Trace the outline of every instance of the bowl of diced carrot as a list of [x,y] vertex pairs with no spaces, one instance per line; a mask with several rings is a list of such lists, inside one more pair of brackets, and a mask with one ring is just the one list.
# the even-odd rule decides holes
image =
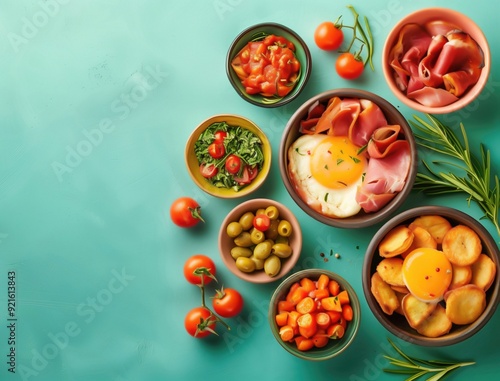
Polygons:
[[358,297],[351,285],[343,278],[337,274],[323,269],[306,269],[292,274],[279,285],[273,294],[270,303],[268,317],[273,335],[278,343],[290,353],[305,360],[318,361],[326,360],[342,354],[353,341],[359,328],[361,317],[361,310]]

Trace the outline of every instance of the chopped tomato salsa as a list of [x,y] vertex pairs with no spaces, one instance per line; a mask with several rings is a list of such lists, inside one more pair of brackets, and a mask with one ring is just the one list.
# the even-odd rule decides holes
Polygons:
[[232,67],[238,76],[248,94],[260,94],[266,97],[284,97],[292,90],[300,74],[300,63],[295,56],[295,48],[294,44],[283,37],[274,35],[269,35],[260,41],[251,41],[244,47],[232,61]]

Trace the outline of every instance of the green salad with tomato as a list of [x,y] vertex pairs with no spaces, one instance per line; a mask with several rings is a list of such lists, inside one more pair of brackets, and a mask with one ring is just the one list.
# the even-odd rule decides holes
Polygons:
[[217,187],[222,188],[231,188],[238,191],[253,181],[261,170],[264,162],[264,158],[261,139],[251,131],[240,126],[233,126],[229,125],[225,122],[217,122],[210,125],[199,137],[195,144],[195,154],[200,164],[200,172],[208,181]]

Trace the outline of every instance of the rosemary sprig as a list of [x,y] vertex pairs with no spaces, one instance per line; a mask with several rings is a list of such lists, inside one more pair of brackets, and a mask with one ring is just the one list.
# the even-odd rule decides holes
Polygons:
[[422,163],[428,173],[418,173],[415,180],[414,189],[423,191],[428,194],[435,195],[459,192],[468,194],[468,204],[473,199],[485,214],[484,218],[490,219],[500,236],[499,212],[500,204],[500,190],[499,177],[495,174],[492,178],[491,169],[490,152],[480,145],[480,157],[475,156],[471,151],[464,125],[460,124],[462,140],[447,126],[442,123],[435,117],[427,114],[428,122],[418,116],[414,116],[416,122],[410,121],[411,125],[422,134],[415,133],[417,144],[424,148],[431,150],[445,156],[451,157],[455,161],[436,160],[431,163],[437,166],[443,166],[449,169],[454,168],[462,173],[443,172],[434,169],[423,159]]
[[392,341],[388,337],[388,340],[391,345],[401,357],[401,359],[385,355],[384,356],[389,362],[390,364],[395,366],[397,368],[383,368],[384,372],[388,373],[403,374],[411,375],[404,381],[412,381],[424,376],[430,376],[426,379],[429,381],[436,381],[442,379],[451,372],[461,367],[469,366],[475,364],[475,362],[455,362],[451,361],[429,360],[420,359],[409,355],[405,353]]

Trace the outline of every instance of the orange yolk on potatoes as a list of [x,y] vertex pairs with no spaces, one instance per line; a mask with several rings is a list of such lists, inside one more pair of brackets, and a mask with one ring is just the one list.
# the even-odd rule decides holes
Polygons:
[[342,189],[357,182],[361,178],[366,167],[367,161],[364,155],[359,153],[360,148],[356,146],[345,136],[329,136],[319,143],[311,153],[310,168],[312,176],[321,184],[332,189]]
[[403,278],[407,287],[412,294],[419,299],[426,302],[437,302],[442,300],[444,294],[448,289],[452,280],[452,265],[442,251],[428,248],[421,248],[413,250],[404,260],[403,267]]

